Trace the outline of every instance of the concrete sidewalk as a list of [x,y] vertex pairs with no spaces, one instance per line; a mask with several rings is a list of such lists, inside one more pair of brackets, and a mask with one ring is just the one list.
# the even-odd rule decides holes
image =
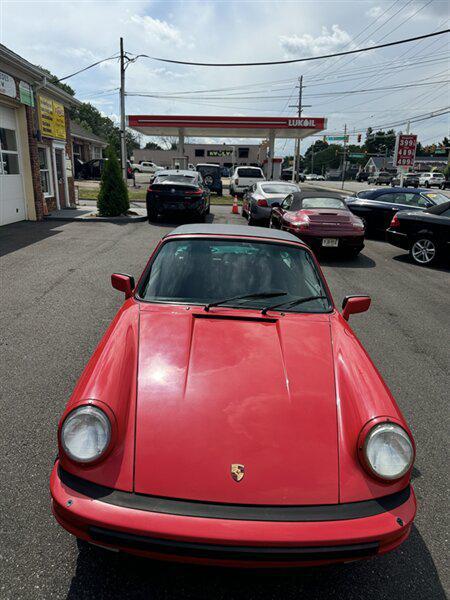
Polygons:
[[147,213],[146,208],[144,208],[133,206],[130,207],[130,213],[133,213],[125,216],[111,217],[98,217],[96,205],[93,206],[78,206],[74,208],[70,208],[54,211],[45,217],[45,220],[54,221],[72,221],[95,222],[128,223],[147,221]]

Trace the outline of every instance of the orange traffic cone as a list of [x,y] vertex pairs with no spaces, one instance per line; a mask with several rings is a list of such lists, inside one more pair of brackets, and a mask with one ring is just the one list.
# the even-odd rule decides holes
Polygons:
[[235,195],[234,198],[232,209],[232,214],[239,214],[238,206],[238,202],[237,195]]

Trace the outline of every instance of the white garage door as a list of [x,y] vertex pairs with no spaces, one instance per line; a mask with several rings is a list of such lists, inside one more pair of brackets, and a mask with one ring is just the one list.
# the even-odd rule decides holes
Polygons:
[[15,110],[0,105],[0,225],[3,225],[26,219],[24,189],[21,171],[21,163],[18,142],[18,136]]

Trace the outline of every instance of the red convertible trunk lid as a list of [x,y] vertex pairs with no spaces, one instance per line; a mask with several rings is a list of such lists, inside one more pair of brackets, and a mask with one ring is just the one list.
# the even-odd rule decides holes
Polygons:
[[[336,410],[332,351],[328,315],[291,315],[269,322],[249,318],[235,319],[237,311],[227,311],[212,309],[210,313],[167,306],[141,305],[135,468],[135,492],[159,496],[228,503],[259,504],[325,504],[338,502],[338,460]],[[233,464],[243,465],[244,476],[238,483],[232,476]],[[240,316],[254,314],[241,310]]]

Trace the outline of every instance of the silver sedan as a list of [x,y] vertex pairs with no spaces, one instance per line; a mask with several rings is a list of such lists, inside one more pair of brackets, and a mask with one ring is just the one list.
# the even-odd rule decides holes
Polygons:
[[249,225],[268,225],[270,218],[272,207],[275,203],[281,204],[285,197],[291,193],[300,191],[299,186],[295,184],[283,181],[262,181],[252,185],[244,194],[242,208],[242,215],[247,218]]

